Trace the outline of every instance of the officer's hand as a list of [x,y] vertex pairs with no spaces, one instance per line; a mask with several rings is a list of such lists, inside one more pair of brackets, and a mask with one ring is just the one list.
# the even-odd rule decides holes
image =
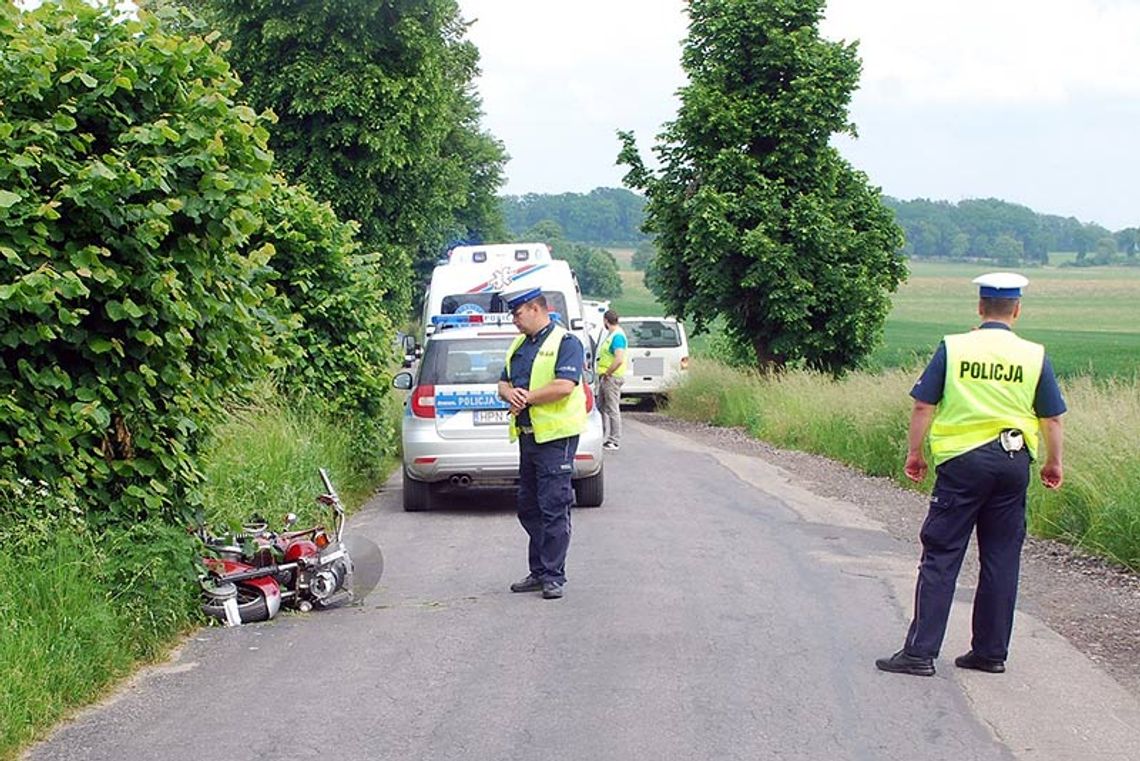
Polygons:
[[927,464],[922,453],[912,454],[908,453],[904,467],[904,471],[907,477],[916,482],[924,481],[928,468]]
[[511,412],[516,415],[522,411],[527,405],[528,401],[528,393],[527,389],[521,388],[512,388],[510,392],[507,400],[510,406]]
[[1047,462],[1042,468],[1040,472],[1040,477],[1044,486],[1049,489],[1057,489],[1062,485],[1063,479],[1063,470],[1060,464]]

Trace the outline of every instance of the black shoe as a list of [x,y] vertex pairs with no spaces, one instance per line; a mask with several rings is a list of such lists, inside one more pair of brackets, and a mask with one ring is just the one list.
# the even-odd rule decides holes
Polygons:
[[996,674],[1005,672],[1004,661],[989,659],[978,656],[971,650],[965,654],[957,657],[954,662],[956,666],[960,668],[977,670]]
[[881,658],[876,660],[876,666],[881,670],[893,673],[898,673],[919,676],[932,676],[936,673],[932,658],[919,657],[908,655],[904,650],[900,650],[889,658]]
[[544,582],[542,585],[542,595],[544,599],[561,599],[563,596],[563,582]]
[[529,575],[523,579],[510,585],[511,592],[518,593],[533,592],[543,590],[544,586],[543,581],[533,575]]

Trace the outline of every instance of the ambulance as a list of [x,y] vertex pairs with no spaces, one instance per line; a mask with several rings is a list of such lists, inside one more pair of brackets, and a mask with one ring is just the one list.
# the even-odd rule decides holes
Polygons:
[[539,286],[546,298],[549,311],[583,342],[587,357],[587,367],[592,367],[594,345],[586,323],[578,279],[566,261],[554,259],[546,243],[503,243],[471,246],[457,246],[449,252],[446,262],[435,266],[424,301],[422,320],[426,337],[436,330],[431,319],[438,315],[489,314],[507,312],[503,294]]

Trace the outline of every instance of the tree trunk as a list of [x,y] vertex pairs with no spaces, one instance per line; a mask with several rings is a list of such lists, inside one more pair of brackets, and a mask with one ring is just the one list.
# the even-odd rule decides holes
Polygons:
[[786,356],[781,354],[777,354],[769,352],[769,341],[764,338],[757,338],[753,340],[753,345],[757,359],[758,369],[762,375],[770,375],[782,370],[786,362]]

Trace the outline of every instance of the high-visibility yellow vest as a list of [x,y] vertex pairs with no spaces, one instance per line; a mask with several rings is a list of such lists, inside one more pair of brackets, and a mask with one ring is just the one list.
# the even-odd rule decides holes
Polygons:
[[1011,331],[1000,329],[980,329],[967,333],[944,337],[947,363],[943,396],[935,412],[930,431],[931,450],[935,466],[998,438],[1002,430],[1015,429],[1022,431],[1030,456],[1036,459],[1039,427],[1034,402],[1045,354],[1043,346],[1020,338]]
[[[536,442],[540,443],[580,435],[587,427],[586,398],[580,377],[572,392],[558,401],[531,406],[528,411]],[[531,369],[529,389],[540,389],[554,380],[558,350],[566,330],[556,324],[540,347]],[[514,340],[507,353],[505,367],[509,379],[511,357],[527,337],[521,334]],[[509,437],[512,442],[518,440],[517,418],[512,414],[509,418]]]
[[[597,362],[597,369],[599,373],[605,373],[613,364],[617,360],[611,348],[614,339],[616,335],[620,334],[625,337],[624,331],[619,327],[612,331],[607,337],[599,348]],[[620,378],[625,375],[629,362],[624,360],[620,367],[613,373],[613,377]],[[626,353],[628,357],[628,339]]]

